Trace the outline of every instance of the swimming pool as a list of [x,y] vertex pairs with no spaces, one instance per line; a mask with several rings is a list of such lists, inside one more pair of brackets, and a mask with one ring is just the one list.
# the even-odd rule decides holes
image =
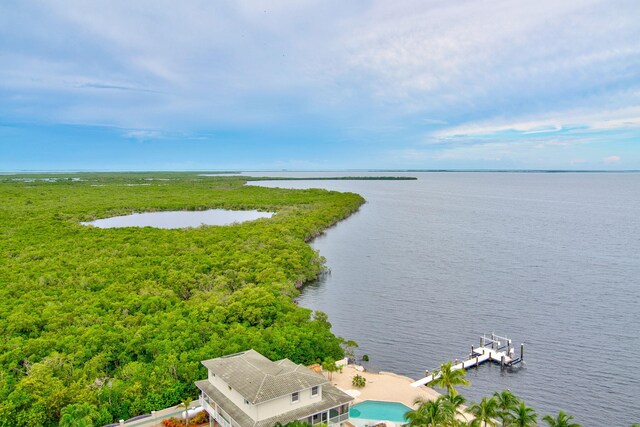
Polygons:
[[364,419],[378,421],[390,421],[399,423],[403,423],[407,422],[404,416],[405,413],[412,410],[412,409],[401,403],[397,402],[387,402],[383,401],[367,400],[351,407],[349,413],[350,418]]

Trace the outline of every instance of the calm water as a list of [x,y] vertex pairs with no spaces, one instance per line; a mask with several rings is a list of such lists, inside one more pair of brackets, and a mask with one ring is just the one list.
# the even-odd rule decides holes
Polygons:
[[220,226],[249,221],[261,218],[270,218],[274,213],[255,211],[257,210],[243,211],[216,209],[201,211],[175,211],[136,213],[124,216],[120,216],[102,219],[84,223],[84,225],[92,225],[99,228],[144,227],[150,227],[170,229],[193,227],[199,227],[205,225],[216,225]]
[[326,258],[331,274],[304,289],[300,299],[301,305],[327,312],[336,334],[358,341],[360,354],[369,354],[373,369],[390,370],[416,378],[447,360],[466,356],[482,332],[506,334],[517,344],[526,342],[525,367],[516,371],[502,371],[498,366],[486,365],[467,373],[473,385],[461,392],[473,402],[497,390],[511,389],[542,415],[564,409],[585,426],[629,425],[640,420],[640,174],[412,173],[419,181],[322,181],[274,182],[261,185],[302,188],[315,187],[357,192],[368,200],[358,213],[329,230],[312,244]]

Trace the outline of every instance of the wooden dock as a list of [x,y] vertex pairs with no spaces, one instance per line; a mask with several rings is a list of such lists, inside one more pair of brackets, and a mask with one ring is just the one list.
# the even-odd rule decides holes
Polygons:
[[[514,357],[514,349],[511,344],[511,340],[506,337],[499,336],[492,333],[490,336],[483,334],[480,338],[480,346],[476,348],[472,346],[468,359],[460,362],[456,359],[452,365],[451,370],[468,369],[478,366],[486,362],[493,362],[499,364],[503,367],[513,366],[523,362],[524,354],[524,344],[521,344],[520,353],[520,357]],[[431,375],[427,370],[425,377],[411,384],[411,386],[416,387],[426,385],[441,376],[437,371]]]

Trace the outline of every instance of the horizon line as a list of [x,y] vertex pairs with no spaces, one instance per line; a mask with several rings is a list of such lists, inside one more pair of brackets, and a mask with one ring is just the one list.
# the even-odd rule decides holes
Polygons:
[[321,173],[334,172],[358,172],[381,173],[391,172],[404,173],[413,173],[478,172],[507,173],[639,173],[640,169],[497,169],[485,168],[458,169],[454,168],[446,169],[356,169],[344,168],[346,169],[246,169],[238,170],[216,169],[209,169],[205,170],[201,169],[42,169],[10,170],[0,171],[0,175],[38,174],[43,173],[61,174],[74,173],[168,173],[198,173],[227,174],[241,175],[243,173],[284,173],[317,172]]

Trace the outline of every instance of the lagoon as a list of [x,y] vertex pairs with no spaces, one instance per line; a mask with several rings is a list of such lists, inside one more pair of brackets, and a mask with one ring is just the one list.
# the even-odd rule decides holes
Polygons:
[[262,218],[269,218],[275,213],[252,210],[241,211],[237,210],[211,209],[202,211],[171,211],[155,212],[135,213],[123,216],[119,216],[91,221],[81,223],[84,225],[89,225],[101,228],[146,227],[151,227],[167,229],[174,229],[207,226],[223,226],[250,221]]

